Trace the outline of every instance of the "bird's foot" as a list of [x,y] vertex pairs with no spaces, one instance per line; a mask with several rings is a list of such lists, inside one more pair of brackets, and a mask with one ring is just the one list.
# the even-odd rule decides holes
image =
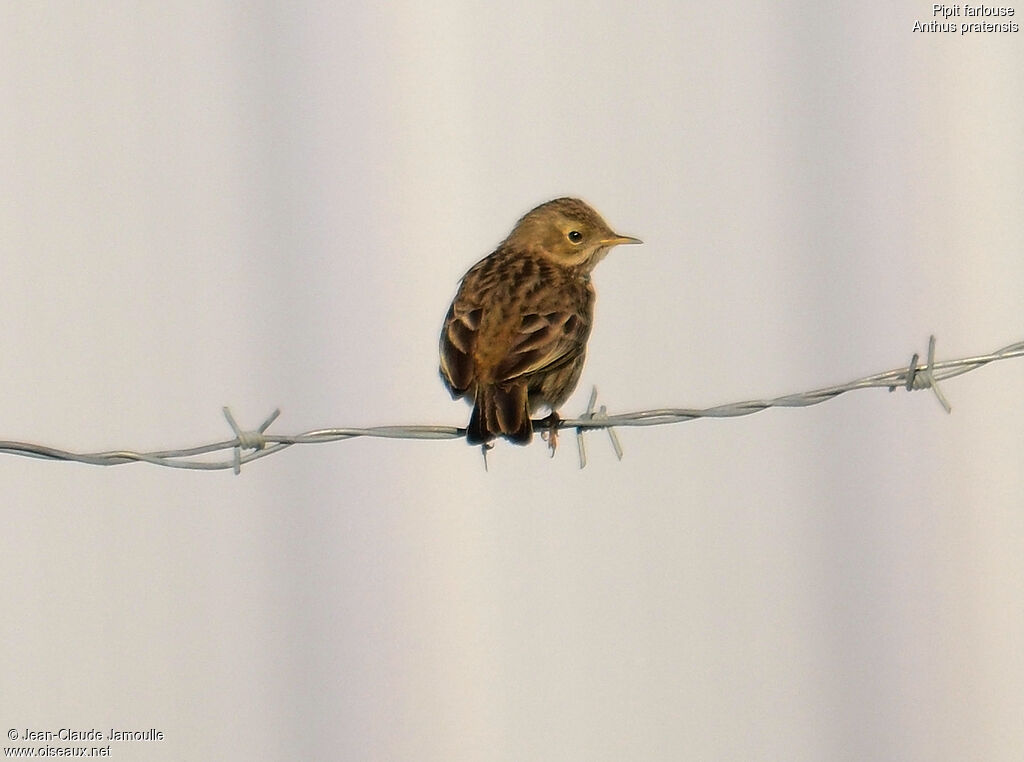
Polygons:
[[547,442],[550,452],[550,456],[554,457],[558,442],[558,429],[562,419],[556,411],[552,411],[551,414],[541,420],[540,423],[546,427],[541,433],[542,439]]

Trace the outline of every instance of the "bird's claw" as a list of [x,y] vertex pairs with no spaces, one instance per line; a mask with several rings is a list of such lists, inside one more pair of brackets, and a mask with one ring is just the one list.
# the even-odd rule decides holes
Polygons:
[[558,429],[562,419],[557,412],[552,411],[552,413],[540,421],[546,427],[541,433],[542,440],[547,442],[550,453],[550,457],[554,457],[558,442]]

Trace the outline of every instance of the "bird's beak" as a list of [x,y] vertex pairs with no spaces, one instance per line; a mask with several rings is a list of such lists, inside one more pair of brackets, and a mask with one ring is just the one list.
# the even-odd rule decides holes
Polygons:
[[642,244],[643,242],[638,238],[626,236],[615,236],[603,240],[601,243],[610,247],[625,244]]

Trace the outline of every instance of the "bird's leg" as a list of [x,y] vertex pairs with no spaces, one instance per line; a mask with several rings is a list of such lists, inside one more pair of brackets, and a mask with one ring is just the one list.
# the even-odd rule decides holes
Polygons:
[[494,444],[487,442],[481,444],[481,451],[485,468],[485,472],[489,471],[488,467],[487,454],[489,450],[493,449]]
[[550,452],[550,456],[554,457],[555,451],[557,447],[558,433],[558,427],[562,420],[561,416],[555,411],[553,411],[539,422],[546,427],[541,433],[542,439],[547,442]]

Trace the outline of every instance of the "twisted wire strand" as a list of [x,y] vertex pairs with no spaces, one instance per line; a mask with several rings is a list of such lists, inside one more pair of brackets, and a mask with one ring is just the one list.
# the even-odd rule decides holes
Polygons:
[[[614,428],[664,425],[700,419],[745,416],[773,407],[804,407],[819,404],[850,391],[879,387],[892,391],[901,387],[909,391],[931,389],[947,412],[951,409],[937,383],[976,370],[992,362],[1024,356],[1024,341],[1014,343],[988,354],[940,362],[935,360],[935,339],[933,335],[929,342],[927,362],[918,364],[919,355],[915,353],[908,366],[861,378],[847,383],[764,400],[751,400],[698,409],[686,408],[666,408],[609,415],[604,405],[596,409],[597,389],[593,389],[586,411],[578,419],[561,419],[558,429],[575,429],[581,469],[587,462],[583,432],[594,429],[606,429],[617,456],[622,459],[622,449]],[[465,437],[465,428],[435,425],[382,426],[366,428],[324,428],[293,435],[266,434],[267,430],[280,413],[277,409],[255,430],[243,430],[226,406],[222,411],[235,436],[231,439],[188,448],[147,452],[122,450],[88,453],[78,453],[37,444],[0,440],[0,454],[105,466],[142,462],[165,467],[194,470],[233,470],[237,475],[243,465],[299,444],[319,444],[363,437],[402,439],[445,440]],[[232,452],[231,460],[201,460],[201,456],[220,452]],[[543,428],[548,423],[537,421],[537,426]]]

